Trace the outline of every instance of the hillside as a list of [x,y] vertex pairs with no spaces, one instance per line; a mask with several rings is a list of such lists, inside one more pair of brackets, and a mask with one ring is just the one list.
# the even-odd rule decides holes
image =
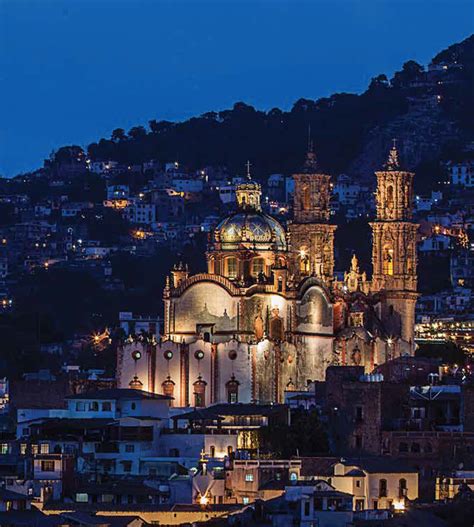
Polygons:
[[390,80],[383,74],[374,78],[365,92],[360,95],[341,93],[317,100],[299,99],[288,113],[275,108],[267,112],[260,111],[242,102],[237,102],[231,110],[207,113],[180,123],[150,120],[148,130],[138,125],[127,132],[116,128],[109,139],[104,138],[89,146],[89,156],[95,160],[113,159],[128,164],[140,163],[150,159],[165,161],[176,159],[193,170],[208,165],[225,165],[232,171],[240,172],[246,159],[251,159],[256,177],[262,177],[273,172],[291,173],[299,168],[306,145],[309,125],[322,167],[331,173],[347,172],[363,178],[370,177],[373,171],[383,161],[390,138],[397,137],[406,165],[412,169],[447,155],[454,155],[474,138],[474,35],[438,53],[427,68],[409,60]]

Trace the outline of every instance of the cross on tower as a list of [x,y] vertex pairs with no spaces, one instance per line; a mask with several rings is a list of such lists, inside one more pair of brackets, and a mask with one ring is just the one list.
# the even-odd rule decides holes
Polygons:
[[251,177],[250,174],[250,170],[251,164],[249,160],[248,159],[246,165],[247,173],[247,177],[250,181]]

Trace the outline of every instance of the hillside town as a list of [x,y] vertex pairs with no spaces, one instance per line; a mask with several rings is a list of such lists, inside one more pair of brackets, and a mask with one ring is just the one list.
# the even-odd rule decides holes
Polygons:
[[[149,128],[114,129],[110,137],[84,147],[69,144],[54,151],[37,170],[0,180],[0,325],[3,331],[0,364],[0,526],[129,526],[168,525],[342,527],[460,527],[474,522],[474,135],[467,132],[440,147],[434,140],[421,146],[399,122],[382,134],[378,148],[370,137],[343,170],[335,169],[308,122],[301,126],[293,170],[269,171],[255,153],[229,163],[202,163],[159,155],[146,145],[172,123],[150,121]],[[412,119],[441,111],[452,90],[465,90],[464,62],[442,55],[425,67],[409,63],[389,81],[384,74],[372,80],[370,91],[396,90]],[[226,119],[216,114],[202,118],[217,123]],[[235,113],[249,110],[236,104]]]

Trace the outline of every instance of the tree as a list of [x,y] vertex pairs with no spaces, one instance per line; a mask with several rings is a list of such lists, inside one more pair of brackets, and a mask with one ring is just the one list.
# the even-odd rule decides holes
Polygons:
[[114,129],[111,135],[111,137],[112,141],[117,142],[125,140],[127,136],[126,135],[125,130],[121,128],[117,128],[115,129]]
[[138,139],[146,136],[148,134],[143,126],[137,126],[131,128],[128,133],[129,137],[133,139]]

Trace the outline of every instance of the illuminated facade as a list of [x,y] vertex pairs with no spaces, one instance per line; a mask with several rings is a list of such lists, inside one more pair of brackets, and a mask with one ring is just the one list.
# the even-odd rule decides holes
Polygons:
[[118,385],[125,388],[136,377],[147,391],[172,394],[176,406],[204,406],[220,402],[282,402],[285,390],[304,390],[309,381],[322,380],[329,365],[362,365],[368,373],[386,360],[413,353],[413,327],[416,296],[416,265],[415,224],[411,222],[412,181],[413,174],[401,171],[394,160],[398,155],[393,147],[385,172],[378,172],[377,219],[371,224],[374,232],[373,280],[369,281],[360,269],[355,255],[342,283],[334,279],[334,233],[337,227],[330,223],[330,177],[319,172],[314,153],[310,149],[302,172],[295,175],[294,219],[287,229],[272,217],[262,212],[260,204],[261,186],[250,179],[236,189],[237,211],[221,221],[214,230],[207,252],[207,272],[191,276],[184,265],[175,265],[164,291],[164,339],[159,343],[128,342],[118,351]]

